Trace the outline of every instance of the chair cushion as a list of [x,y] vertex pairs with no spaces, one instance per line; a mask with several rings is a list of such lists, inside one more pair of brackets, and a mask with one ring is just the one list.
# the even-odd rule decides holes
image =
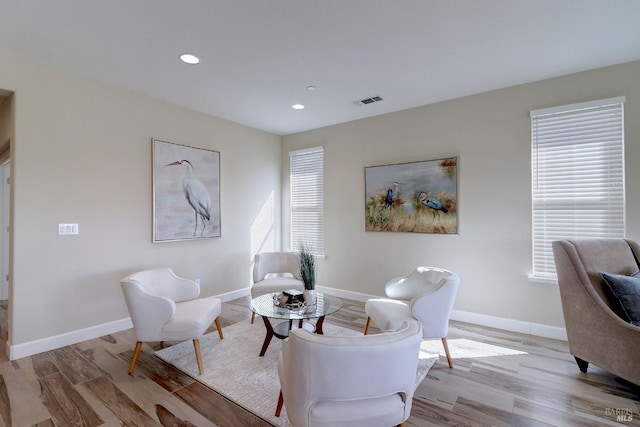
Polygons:
[[295,277],[281,276],[277,276],[264,279],[264,280],[254,283],[251,289],[251,297],[255,298],[262,295],[274,292],[282,292],[291,289],[296,289],[301,291],[304,289],[304,285],[302,281],[294,278]]
[[409,301],[397,300],[384,298],[368,299],[365,304],[365,312],[372,320],[376,327],[384,331],[394,331],[399,329],[405,320],[414,318],[409,307]]
[[630,276],[600,272],[600,274],[603,279],[605,292],[606,292],[613,310],[616,314],[624,320],[636,326],[640,326],[640,271]]
[[326,400],[320,401],[313,405],[309,413],[310,425],[315,426],[350,427],[391,426],[397,425],[403,422],[405,414],[405,407],[401,394],[395,393],[393,395],[359,400],[338,401],[332,400]]
[[167,341],[193,339],[200,337],[221,313],[221,301],[214,297],[209,297],[178,303],[176,303],[176,310],[173,319],[164,325],[161,332],[162,339]]

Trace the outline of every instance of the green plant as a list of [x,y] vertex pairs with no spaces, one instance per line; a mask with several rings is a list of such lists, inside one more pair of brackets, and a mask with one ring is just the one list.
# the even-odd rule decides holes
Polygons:
[[306,245],[301,245],[298,260],[299,271],[306,290],[312,290],[315,288],[316,274],[315,257]]

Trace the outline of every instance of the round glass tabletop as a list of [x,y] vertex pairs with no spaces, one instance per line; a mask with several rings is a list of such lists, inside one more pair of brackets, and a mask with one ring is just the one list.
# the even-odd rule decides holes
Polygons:
[[297,308],[290,309],[281,307],[274,304],[274,295],[279,295],[279,293],[271,293],[259,296],[251,300],[250,310],[260,316],[271,318],[291,320],[310,319],[318,318],[332,314],[338,311],[342,306],[342,301],[338,298],[324,293],[316,292],[316,303],[313,305]]

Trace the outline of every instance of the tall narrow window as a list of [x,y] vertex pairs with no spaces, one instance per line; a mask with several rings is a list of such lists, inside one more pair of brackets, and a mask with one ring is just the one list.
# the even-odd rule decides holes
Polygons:
[[552,282],[557,280],[551,242],[559,239],[587,237],[592,238],[624,237],[625,231],[624,144],[624,124],[623,115],[624,97],[615,98],[532,111],[531,116],[532,169],[533,266],[531,279]]
[[303,244],[318,256],[324,256],[324,203],[323,199],[324,187],[324,159],[323,146],[290,152],[291,220],[291,237],[290,244],[291,250],[298,251]]

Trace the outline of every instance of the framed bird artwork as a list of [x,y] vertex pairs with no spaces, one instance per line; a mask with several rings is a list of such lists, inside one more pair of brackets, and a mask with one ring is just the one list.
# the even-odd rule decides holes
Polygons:
[[365,167],[365,231],[409,232],[447,234],[458,234],[457,183],[458,157]]
[[216,237],[221,236],[220,203],[220,153],[216,151],[152,139],[153,159],[153,243]]

